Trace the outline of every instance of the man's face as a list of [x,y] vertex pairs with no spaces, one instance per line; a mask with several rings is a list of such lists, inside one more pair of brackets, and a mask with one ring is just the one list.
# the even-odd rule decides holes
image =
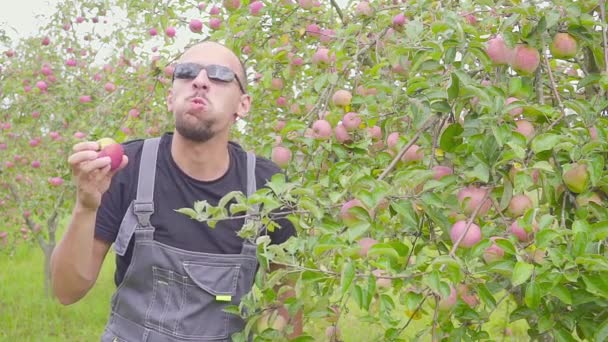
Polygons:
[[[172,87],[167,98],[168,109],[174,113],[176,129],[178,133],[187,139],[198,142],[205,142],[219,134],[228,135],[228,131],[237,118],[245,116],[249,109],[250,100],[248,95],[243,94],[236,79],[229,81],[225,81],[228,70],[221,67],[228,68],[238,76],[240,65],[239,61],[230,50],[218,44],[212,43],[204,43],[193,46],[183,54],[178,63],[184,66],[181,73],[176,72]],[[214,65],[214,67],[201,69],[200,67]]]

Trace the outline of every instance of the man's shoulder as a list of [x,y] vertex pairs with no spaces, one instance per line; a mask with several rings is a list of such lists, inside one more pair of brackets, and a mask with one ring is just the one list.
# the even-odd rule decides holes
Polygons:
[[157,138],[161,138],[161,143],[160,141],[161,146],[166,145],[171,139],[170,134],[167,133],[161,136],[146,138],[136,138],[122,142],[123,148],[127,156],[133,156],[139,154],[142,149],[143,149],[143,145],[146,140]]

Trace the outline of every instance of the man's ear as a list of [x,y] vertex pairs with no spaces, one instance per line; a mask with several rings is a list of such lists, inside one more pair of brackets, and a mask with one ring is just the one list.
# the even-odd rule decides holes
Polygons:
[[251,103],[251,98],[249,94],[243,94],[242,96],[241,94],[239,105],[236,113],[237,117],[242,119],[246,117],[248,114],[250,109]]
[[166,99],[167,105],[168,110],[171,112],[173,111],[173,94],[172,89],[169,89]]

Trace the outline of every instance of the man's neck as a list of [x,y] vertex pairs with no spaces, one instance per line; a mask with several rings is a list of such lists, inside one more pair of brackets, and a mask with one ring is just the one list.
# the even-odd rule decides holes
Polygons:
[[228,142],[227,137],[217,136],[204,143],[196,142],[186,139],[177,132],[174,132],[171,147],[171,154],[178,167],[189,176],[200,181],[211,181],[219,178],[226,173],[230,165],[230,159],[228,149]]

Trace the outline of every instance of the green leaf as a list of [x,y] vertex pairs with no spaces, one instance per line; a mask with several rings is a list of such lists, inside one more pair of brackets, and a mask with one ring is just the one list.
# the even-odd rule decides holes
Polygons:
[[380,256],[386,256],[393,259],[399,259],[399,253],[390,244],[386,243],[377,243],[372,246],[368,251],[368,252],[367,256],[371,258],[373,257]]
[[568,305],[572,305],[573,304],[572,300],[572,296],[569,290],[562,284],[558,284],[551,289],[551,294],[558,298],[559,299],[564,303]]
[[604,298],[608,298],[608,272],[599,272],[593,275],[582,275],[583,280],[586,286],[586,290],[590,293]]
[[462,143],[462,139],[460,136],[464,130],[462,126],[458,123],[454,123],[447,127],[441,136],[440,141],[440,148],[447,152],[452,152]]
[[197,215],[196,211],[191,208],[182,208],[174,210],[179,213],[184,214],[193,219],[196,219]]
[[536,243],[538,248],[543,248],[547,247],[552,243],[550,242],[555,242],[557,238],[562,235],[560,233],[552,229],[548,228],[539,231],[536,236]]
[[494,310],[496,307],[496,301],[494,297],[489,290],[485,284],[479,284],[476,289],[482,302],[487,306],[488,310]]
[[448,93],[448,100],[452,101],[453,100],[458,97],[459,91],[459,79],[457,74],[452,72],[450,84],[447,91]]
[[512,276],[511,281],[513,286],[517,286],[524,283],[529,279],[532,274],[534,269],[534,265],[522,261],[518,261],[514,267]]
[[606,318],[599,326],[594,336],[594,341],[604,341],[608,340],[608,318]]
[[531,282],[527,284],[525,292],[525,296],[524,300],[527,306],[531,308],[532,309],[537,309],[540,303],[540,290],[536,282]]
[[341,279],[341,290],[342,296],[346,294],[353,281],[355,274],[355,269],[352,262],[348,261],[344,266],[342,270]]
[[532,142],[531,146],[532,150],[536,153],[553,149],[561,140],[563,138],[559,135],[550,133],[544,133],[537,136]]

